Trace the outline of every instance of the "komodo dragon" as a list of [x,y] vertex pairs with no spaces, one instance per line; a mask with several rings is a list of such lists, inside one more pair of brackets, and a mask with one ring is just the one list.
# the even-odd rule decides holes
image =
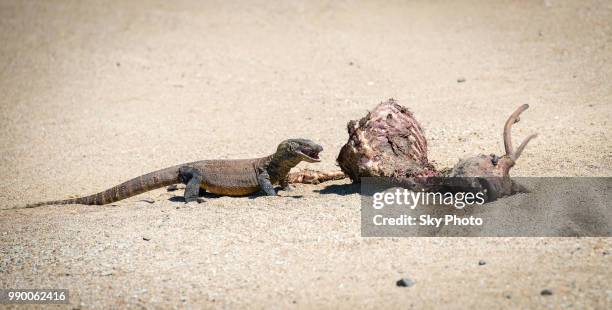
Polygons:
[[31,204],[25,207],[36,207],[46,205],[79,204],[92,205],[102,205],[114,202],[143,193],[147,191],[174,184],[181,183],[186,184],[184,195],[185,202],[192,202],[197,200],[200,190],[203,189],[211,193],[230,196],[239,196],[248,195],[262,190],[268,196],[276,195],[273,185],[278,183],[284,190],[289,188],[289,170],[302,161],[311,162],[320,162],[319,153],[323,150],[321,146],[308,139],[289,139],[280,143],[275,153],[265,157],[249,159],[223,160],[203,160],[174,166],[139,176],[102,192],[84,197]]

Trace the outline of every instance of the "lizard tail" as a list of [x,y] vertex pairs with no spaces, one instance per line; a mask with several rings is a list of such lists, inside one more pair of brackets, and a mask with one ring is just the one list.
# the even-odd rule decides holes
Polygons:
[[50,201],[25,205],[26,208],[30,208],[48,205],[82,204],[87,205],[102,205],[118,201],[127,198],[155,189],[173,184],[180,183],[179,174],[179,165],[149,173],[132,179],[106,190],[89,196],[70,199]]

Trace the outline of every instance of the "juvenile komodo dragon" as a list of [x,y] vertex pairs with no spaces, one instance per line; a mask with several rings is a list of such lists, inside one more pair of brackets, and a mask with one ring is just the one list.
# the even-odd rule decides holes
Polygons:
[[36,207],[46,205],[81,204],[88,205],[102,205],[114,202],[155,189],[174,184],[181,183],[186,184],[184,195],[185,202],[197,201],[201,189],[215,194],[231,196],[242,196],[252,194],[261,190],[268,196],[277,195],[273,185],[278,184],[284,189],[289,189],[289,171],[302,161],[314,163],[320,161],[319,154],[324,148],[308,139],[289,139],[280,143],[275,153],[265,157],[249,159],[221,160],[203,160],[174,166],[139,176],[102,192],[84,197],[31,204],[25,207]]

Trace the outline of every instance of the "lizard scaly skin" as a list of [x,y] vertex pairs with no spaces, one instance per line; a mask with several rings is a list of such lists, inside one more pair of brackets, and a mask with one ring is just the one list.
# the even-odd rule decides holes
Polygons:
[[205,160],[174,166],[139,176],[102,192],[88,196],[70,199],[44,202],[29,205],[25,207],[34,207],[46,205],[78,204],[93,205],[102,205],[114,202],[158,188],[178,183],[186,183],[185,201],[189,202],[197,200],[201,188],[202,189],[215,194],[231,196],[240,196],[252,194],[261,190],[267,195],[271,196],[276,195],[273,185],[278,184],[284,189],[288,189],[289,185],[288,175],[290,170],[302,161],[311,162],[320,162],[319,153],[324,149],[319,145],[308,139],[289,139],[280,143],[275,153],[265,157],[249,159],[223,160]]

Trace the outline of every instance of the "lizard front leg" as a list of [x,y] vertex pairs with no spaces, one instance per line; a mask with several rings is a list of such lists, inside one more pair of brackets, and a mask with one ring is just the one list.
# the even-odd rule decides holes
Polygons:
[[276,196],[276,193],[271,182],[270,177],[267,171],[261,169],[258,173],[257,179],[260,187],[265,193],[268,196]]
[[294,189],[294,188],[289,182],[289,174],[281,179],[280,184],[281,188],[285,191],[293,191]]
[[184,198],[186,203],[197,201],[203,177],[201,173],[198,169],[191,167],[186,166],[179,169],[179,174],[181,179],[186,186],[184,193]]

